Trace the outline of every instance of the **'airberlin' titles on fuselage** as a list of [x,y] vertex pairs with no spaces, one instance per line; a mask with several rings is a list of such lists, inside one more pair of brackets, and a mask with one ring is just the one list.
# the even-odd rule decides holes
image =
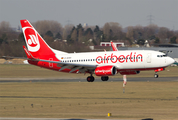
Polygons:
[[130,55],[122,55],[116,56],[118,55],[113,55],[113,52],[111,55],[107,56],[106,54],[103,56],[98,56],[96,59],[96,63],[100,64],[103,63],[108,63],[109,59],[112,63],[120,62],[119,63],[129,62],[127,61],[134,62],[138,62],[139,58],[141,62],[143,62],[143,58],[142,54],[136,54],[136,52],[134,52],[134,55],[131,51]]

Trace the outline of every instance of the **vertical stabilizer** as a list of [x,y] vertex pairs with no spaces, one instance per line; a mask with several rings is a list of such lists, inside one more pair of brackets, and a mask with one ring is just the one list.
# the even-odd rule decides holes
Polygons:
[[43,39],[40,35],[29,22],[28,20],[20,20],[20,21],[22,28],[26,43],[28,50],[33,57],[36,58],[44,59],[53,58],[55,57],[55,54],[52,48],[51,49],[48,45]]

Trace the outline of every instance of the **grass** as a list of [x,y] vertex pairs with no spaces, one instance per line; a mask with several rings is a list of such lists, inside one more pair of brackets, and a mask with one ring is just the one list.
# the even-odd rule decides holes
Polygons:
[[[178,104],[178,82],[128,82],[124,93],[123,94],[122,82],[113,82],[109,81],[107,82],[95,82],[91,83],[85,82],[58,82],[54,83],[52,82],[48,83],[42,82],[32,83],[34,82],[24,83],[0,83],[0,117],[16,117],[39,118],[86,118],[103,119],[107,119],[107,113],[112,113],[112,117],[108,119],[137,119],[152,118],[160,120],[161,119],[178,119],[178,110],[177,112]],[[30,65],[0,65],[0,75],[1,79],[10,78],[23,78],[55,78],[64,79],[68,78],[73,79],[85,79],[89,75],[77,74],[72,74],[64,73],[53,71]],[[169,67],[164,71],[158,73],[162,77],[177,77],[177,67]],[[137,75],[127,76],[128,77],[153,77],[155,71],[144,71]],[[119,74],[112,77],[123,77]],[[31,106],[33,103],[33,107]]]
[[[84,82],[64,82],[60,83],[0,83],[0,117],[19,117],[52,118],[94,118],[107,119],[107,113],[113,113],[111,118],[116,119],[132,118],[139,119],[143,118],[166,119],[171,119],[178,118],[178,113],[177,109],[178,105],[178,82],[130,82],[126,87],[126,93],[122,93],[122,82],[96,82],[92,83]],[[33,107],[30,105],[33,104]]]

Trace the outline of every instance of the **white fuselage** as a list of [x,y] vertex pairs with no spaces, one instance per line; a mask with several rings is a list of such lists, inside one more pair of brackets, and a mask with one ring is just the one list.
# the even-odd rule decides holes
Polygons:
[[174,62],[174,60],[163,53],[155,51],[147,50],[130,50],[126,51],[118,51],[100,52],[93,52],[77,53],[61,54],[57,54],[56,52],[56,56],[61,62],[68,63],[72,63],[84,65],[88,64],[89,65],[104,66],[108,65],[112,65],[119,69],[144,69],[155,68],[164,67],[168,66]]

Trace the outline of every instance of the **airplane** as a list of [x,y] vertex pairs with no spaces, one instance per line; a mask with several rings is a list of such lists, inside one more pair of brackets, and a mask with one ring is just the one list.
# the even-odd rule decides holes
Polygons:
[[150,50],[130,50],[118,51],[116,47],[113,49],[114,51],[92,52],[73,53],[69,53],[57,50],[54,49],[50,47],[35,29],[30,23],[29,21],[25,19],[26,20],[20,20],[20,21],[22,28],[27,47],[23,46],[25,52],[27,56],[28,63],[34,65],[52,70],[59,71],[59,72],[76,73],[82,73],[86,74],[87,73],[91,75],[87,77],[87,82],[92,82],[96,79],[92,75],[100,76],[102,81],[108,81],[109,77],[109,76],[113,76],[119,73],[122,75],[128,75],[139,74],[141,70],[142,71],[149,70],[154,70],[155,72],[155,78],[159,77],[158,76],[157,72],[162,71],[168,66],[175,62],[172,58],[161,52]]

